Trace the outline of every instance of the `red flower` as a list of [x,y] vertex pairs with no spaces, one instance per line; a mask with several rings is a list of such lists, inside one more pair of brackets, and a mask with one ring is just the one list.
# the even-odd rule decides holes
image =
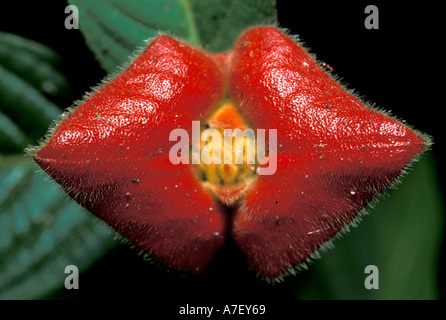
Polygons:
[[[208,266],[228,235],[232,237],[247,257],[250,266],[266,279],[278,279],[306,261],[317,250],[357,217],[362,208],[396,180],[410,161],[428,147],[428,141],[405,125],[381,112],[367,107],[324,72],[308,54],[291,39],[275,28],[258,26],[244,33],[228,53],[213,54],[194,48],[166,36],[157,37],[124,72],[99,88],[51,130],[46,142],[32,157],[74,200],[105,221],[125,237],[169,267],[198,274]],[[210,127],[223,134],[224,129],[263,129],[271,134],[270,129],[277,129],[277,145],[264,144],[270,161],[277,160],[272,174],[259,174],[259,170],[268,166],[258,158],[255,163],[234,164],[193,163],[194,154],[216,138],[195,142],[192,121],[201,121],[201,132]],[[172,149],[177,144],[168,138],[175,129],[183,129],[187,136],[192,138],[186,148]],[[174,164],[169,156],[173,149],[177,160],[192,160],[190,164]],[[245,139],[244,144],[233,150],[246,152],[254,143]],[[257,144],[257,156],[262,146]]]

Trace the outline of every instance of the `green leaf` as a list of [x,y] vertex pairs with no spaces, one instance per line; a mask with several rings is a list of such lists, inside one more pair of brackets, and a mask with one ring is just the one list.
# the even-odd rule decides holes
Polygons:
[[143,41],[156,36],[161,32],[169,34],[195,45],[200,45],[211,51],[222,51],[230,48],[235,38],[245,29],[253,24],[272,23],[276,20],[275,1],[271,0],[230,0],[226,1],[212,0],[207,1],[191,0],[157,0],[153,1],[141,0],[128,1],[116,0],[111,1],[99,0],[71,0],[70,3],[77,6],[79,10],[79,27],[85,38],[88,45],[105,70],[110,73],[115,71],[116,67],[126,61],[136,48],[145,46]]
[[65,77],[57,70],[56,65],[59,60],[57,54],[50,49],[38,43],[8,33],[0,32],[0,148],[2,153],[20,152],[31,142],[41,138],[46,132],[51,121],[60,115],[61,110],[54,102],[55,97],[66,92],[68,87]]
[[9,153],[20,152],[24,147],[32,142],[32,141],[21,128],[14,123],[7,115],[0,111],[0,150],[4,153]]
[[0,299],[29,299],[42,298],[50,292],[62,287],[67,276],[64,272],[66,265],[76,265],[80,271],[84,271],[107,251],[113,244],[110,229],[91,215],[87,214],[72,202],[67,201],[67,197],[54,184],[50,183],[40,175],[35,173],[35,169],[27,159],[10,156],[1,159],[0,170]]
[[[371,214],[363,216],[361,223],[340,239],[333,241],[334,249],[322,254],[322,259],[314,261],[309,270],[302,273],[299,277],[297,297],[303,299],[439,299],[438,268],[444,221],[444,210],[432,154],[426,154],[418,164],[417,162],[397,190],[389,190],[390,197],[384,198],[372,208],[367,211]],[[367,276],[364,272],[367,265],[375,265],[379,271],[379,289],[365,289],[364,282]]]
[[191,0],[191,6],[195,17],[197,17],[195,22],[197,26],[200,39],[203,47],[210,51],[217,52],[225,51],[230,49],[237,38],[247,28],[257,25],[272,25],[277,23],[276,5],[274,0],[234,0],[230,1],[210,0],[205,1],[197,0]]
[[52,101],[56,100],[59,96],[63,96],[69,89],[69,85],[63,74],[58,69],[61,62],[60,57],[51,49],[39,43],[10,33],[0,32],[0,64],[13,73],[24,79],[32,86],[39,89],[47,97]]
[[115,244],[110,229],[91,215],[84,212],[78,205],[68,201],[68,197],[54,184],[43,178],[29,160],[24,157],[23,150],[30,143],[35,144],[47,131],[54,118],[58,118],[62,111],[54,102],[64,99],[69,91],[69,85],[64,75],[59,72],[57,67],[61,58],[52,50],[40,44],[16,35],[0,32],[0,299],[22,299],[41,298],[62,287],[66,276],[64,272],[66,265],[75,264],[81,272],[85,270]]

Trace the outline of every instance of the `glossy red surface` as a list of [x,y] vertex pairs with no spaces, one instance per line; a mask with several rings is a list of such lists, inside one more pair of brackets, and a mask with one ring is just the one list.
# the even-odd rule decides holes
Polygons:
[[366,107],[356,98],[347,92],[327,74],[323,72],[302,48],[273,28],[257,28],[246,33],[236,42],[232,55],[230,81],[231,95],[249,121],[264,129],[278,128],[278,159],[277,172],[271,176],[260,176],[238,209],[233,223],[232,234],[255,270],[272,278],[279,276],[287,269],[302,262],[324,242],[330,239],[346,224],[353,219],[366,204],[389,185],[413,157],[423,151],[426,143],[419,135],[394,119]]
[[[167,36],[161,36],[152,41],[143,53],[120,75],[100,87],[56,127],[50,139],[34,155],[35,160],[73,199],[101,218],[142,249],[170,267],[193,273],[201,273],[209,264],[229,233],[245,253],[251,267],[262,276],[270,279],[279,278],[308,259],[310,255],[356,217],[361,209],[394,181],[411,160],[425,149],[426,143],[421,136],[393,118],[369,108],[330,77],[298,44],[275,28],[259,27],[248,30],[237,41],[231,51],[221,54],[210,54],[181,43]],[[233,208],[233,220],[229,221],[228,208],[194,176],[189,165],[173,165],[167,156],[174,142],[169,142],[169,132],[180,127],[191,132],[191,121],[204,121],[227,99],[231,99],[248,124],[254,129],[278,129],[277,170],[273,175],[259,176]]]

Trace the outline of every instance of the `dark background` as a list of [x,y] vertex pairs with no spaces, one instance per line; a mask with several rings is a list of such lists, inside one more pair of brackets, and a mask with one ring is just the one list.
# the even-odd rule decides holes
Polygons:
[[[425,2],[421,5],[408,2],[398,4],[381,1],[369,2],[357,1],[346,4],[329,2],[309,1],[302,2],[278,1],[277,7],[280,26],[290,29],[291,33],[299,35],[301,39],[321,61],[328,63],[349,87],[360,93],[366,101],[371,101],[381,108],[388,110],[419,130],[431,135],[434,140],[433,151],[440,183],[443,191],[445,187],[445,157],[443,151],[445,145],[444,102],[441,97],[444,91],[444,49],[439,47],[444,40],[442,9],[439,2]],[[0,30],[18,34],[45,44],[59,53],[65,62],[63,71],[73,85],[73,100],[78,99],[106,75],[87,47],[79,30],[64,29],[65,11],[65,1],[13,1],[2,7],[0,14]],[[150,290],[153,284],[140,275],[151,273],[158,274],[161,282],[167,276],[155,266],[148,265],[122,244],[108,254],[82,276],[83,290],[64,290],[53,296],[59,298],[100,298],[117,297],[123,293],[128,298],[136,294],[134,285]],[[379,10],[379,30],[368,30],[364,27],[365,7],[369,4],[375,4]],[[279,293],[285,297],[296,283],[291,281],[288,288],[283,286],[281,291],[270,290],[272,297]],[[176,290],[178,295],[187,294],[189,282],[182,288]],[[225,272],[225,268],[236,268],[226,264],[211,272]],[[230,245],[218,258],[224,260],[230,249]],[[169,295],[170,288],[166,287],[159,295]],[[241,281],[249,281],[245,274],[239,274]],[[121,272],[116,279],[114,273],[118,268]],[[219,288],[204,288],[208,293]],[[60,107],[65,108],[71,105],[70,101]],[[444,268],[444,253],[440,268]],[[439,279],[443,282],[444,278],[441,274]],[[444,298],[444,288],[440,295]],[[242,263],[240,259],[235,264]]]

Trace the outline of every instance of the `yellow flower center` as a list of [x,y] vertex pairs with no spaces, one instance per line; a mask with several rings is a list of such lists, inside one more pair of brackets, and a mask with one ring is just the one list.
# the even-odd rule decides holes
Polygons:
[[226,101],[210,116],[205,125],[201,125],[201,139],[199,148],[193,146],[194,149],[200,152],[200,165],[192,165],[194,173],[198,180],[216,196],[220,201],[229,206],[237,202],[246,192],[248,188],[257,178],[257,169],[259,165],[257,158],[257,150],[255,133],[246,122],[240,113],[231,101]]

